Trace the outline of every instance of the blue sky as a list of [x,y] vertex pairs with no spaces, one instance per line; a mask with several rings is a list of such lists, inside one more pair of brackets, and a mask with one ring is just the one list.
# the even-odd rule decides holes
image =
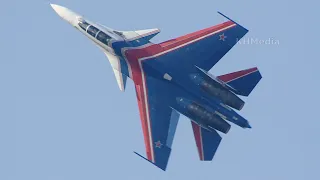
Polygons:
[[219,23],[225,20],[215,12],[221,11],[250,30],[246,38],[265,40],[272,38],[280,44],[248,44],[236,45],[210,72],[217,75],[255,66],[259,67],[263,78],[249,98],[245,98],[247,103],[241,113],[250,122],[254,129],[244,129],[234,126],[228,135],[224,137],[213,162],[199,162],[189,120],[184,117],[180,119],[167,172],[163,172],[135,155],[133,151],[144,153],[144,146],[133,82],[129,80],[125,94],[119,91],[110,65],[104,54],[85,37],[57,16],[45,0],[22,1],[1,1],[0,12],[2,24],[0,31],[1,42],[0,77],[1,82],[0,99],[0,180],[18,180],[115,179],[237,179],[255,180],[286,179],[294,180],[319,178],[318,170],[320,165],[319,117],[317,112],[319,99],[318,42],[320,29],[317,24],[319,13],[316,1],[261,1],[247,0],[239,1],[229,0],[219,1],[205,0],[191,1],[171,0],[155,1],[146,0],[126,1],[117,1],[95,0],[90,1],[56,0],[51,2],[65,6],[83,15],[91,20],[119,30],[133,30],[159,27],[162,31],[153,41],[160,42]]

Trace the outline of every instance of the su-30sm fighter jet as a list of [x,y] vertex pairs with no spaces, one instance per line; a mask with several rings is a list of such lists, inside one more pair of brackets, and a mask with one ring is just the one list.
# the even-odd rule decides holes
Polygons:
[[221,134],[227,134],[231,127],[230,122],[244,128],[251,128],[249,122],[235,111],[241,110],[245,103],[237,95],[248,96],[255,87],[262,77],[260,73],[256,67],[218,76],[211,75],[209,70],[249,31],[239,24],[220,13],[228,20],[223,23],[173,39],[157,44],[153,43],[149,40],[159,33],[160,29],[154,29],[131,31],[118,31],[93,22],[78,14],[62,6],[51,4],[56,13],[100,47],[107,57],[111,64],[118,84],[121,91],[125,90],[127,76],[134,81],[146,151],[146,157],[135,153],[163,170],[166,170],[180,113],[189,118],[191,122],[200,160],[205,161],[211,161],[221,141]]

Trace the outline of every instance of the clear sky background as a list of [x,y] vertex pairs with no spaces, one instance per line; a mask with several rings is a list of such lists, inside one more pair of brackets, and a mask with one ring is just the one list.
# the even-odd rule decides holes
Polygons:
[[319,179],[320,156],[319,79],[319,19],[318,2],[311,1],[270,0],[266,1],[244,0],[240,1],[232,0],[201,0],[193,1],[171,0],[154,1],[148,0],[130,0],[122,1],[100,0],[81,1],[71,0],[56,0],[51,2],[66,6],[91,20],[119,30],[134,30],[150,28],[159,28],[163,31],[153,40],[157,43],[222,22],[224,19],[215,11],[221,11],[250,30],[245,38],[271,39],[278,40],[280,44],[266,44],[236,45],[210,72],[217,75],[256,66],[260,68],[263,78],[249,98],[245,98],[247,103],[240,113],[250,121],[253,129],[244,129],[234,126],[229,133],[224,137],[213,162],[199,162],[198,156],[189,120],[184,117],[180,119],[167,172],[162,171],[134,154],[133,150],[145,154],[145,150],[133,82],[129,79],[125,94],[119,91],[110,65],[105,55],[92,42],[61,19],[44,0],[2,0],[0,7],[1,22],[0,35],[1,56],[0,61],[0,180],[32,180],[143,179],[187,179],[266,180],[277,179],[286,180]]

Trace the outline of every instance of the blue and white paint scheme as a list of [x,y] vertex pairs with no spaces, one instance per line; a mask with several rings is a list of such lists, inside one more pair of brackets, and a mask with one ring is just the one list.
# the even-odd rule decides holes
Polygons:
[[158,29],[153,29],[130,31],[119,31],[112,29],[100,24],[92,22],[84,17],[64,7],[55,4],[51,4],[52,8],[64,19],[77,29],[84,34],[91,40],[100,48],[101,48],[107,57],[112,67],[119,87],[121,91],[125,91],[126,81],[127,77],[131,77],[130,76],[127,63],[121,55],[119,56],[120,52],[116,53],[112,47],[114,43],[118,48],[116,48],[120,50],[125,47],[136,47],[144,45],[150,43],[151,39],[161,31]]
[[231,128],[231,123],[244,128],[252,128],[248,120],[237,113],[244,107],[245,102],[238,96],[249,96],[262,77],[257,67],[217,76],[210,74],[209,70],[226,54],[232,49],[241,38],[247,34],[248,30],[242,26],[221,13],[219,13],[228,20],[220,24],[157,44],[149,41],[161,31],[157,28],[144,30],[126,31],[115,30],[93,22],[74,12],[62,6],[51,4],[56,13],[95,43],[106,55],[113,69],[120,90],[125,91],[127,76],[134,81],[144,139],[146,155],[144,156],[136,152],[135,153],[164,171],[167,167],[180,114],[190,118],[200,160],[207,161],[212,160],[221,142],[223,134],[227,134]]

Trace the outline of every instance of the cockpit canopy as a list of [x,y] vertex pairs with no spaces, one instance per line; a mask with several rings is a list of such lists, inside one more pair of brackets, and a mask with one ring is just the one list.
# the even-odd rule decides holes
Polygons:
[[89,34],[90,35],[106,45],[108,45],[109,42],[112,38],[108,35],[100,30],[96,27],[92,25],[91,25],[83,19],[81,18],[79,18],[78,21],[79,21],[78,23],[79,27]]
[[85,32],[87,28],[90,24],[85,21],[84,19],[80,18],[78,20],[79,22],[78,24]]

